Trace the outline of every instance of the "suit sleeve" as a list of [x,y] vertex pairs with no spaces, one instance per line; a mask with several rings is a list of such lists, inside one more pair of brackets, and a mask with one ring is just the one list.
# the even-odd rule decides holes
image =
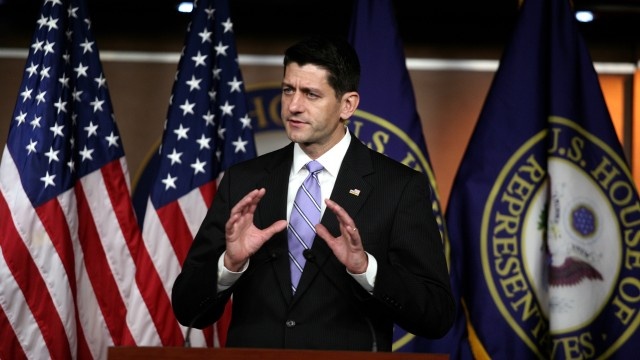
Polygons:
[[208,211],[183,264],[182,271],[175,280],[172,291],[172,306],[177,319],[182,325],[203,328],[209,326],[219,319],[230,296],[233,287],[217,294],[217,261],[225,249],[225,225],[230,213],[229,185],[231,174],[230,169],[222,179],[212,205]]
[[426,177],[422,174],[416,173],[409,180],[401,193],[389,236],[388,248],[385,254],[377,254],[378,270],[373,296],[385,305],[393,316],[394,322],[413,334],[430,338],[438,338],[444,336],[450,328],[454,320],[455,308],[441,235],[431,206],[430,191]]

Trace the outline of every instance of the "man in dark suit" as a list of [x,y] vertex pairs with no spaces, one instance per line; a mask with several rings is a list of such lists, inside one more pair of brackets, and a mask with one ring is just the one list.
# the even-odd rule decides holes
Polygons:
[[[225,172],[214,201],[195,239],[173,288],[172,297],[174,313],[183,325],[203,328],[218,320],[233,293],[231,322],[226,345],[230,347],[284,348],[391,351],[393,323],[418,336],[437,338],[447,333],[454,319],[454,306],[440,233],[432,210],[427,176],[367,148],[344,125],[359,104],[358,86],[360,67],[356,53],[346,41],[311,37],[294,45],[285,52],[281,116],[291,145],[232,167]],[[307,218],[312,231],[307,241],[293,218],[304,212],[296,194],[311,171],[312,185],[304,185],[308,196],[319,185],[323,201],[316,201],[318,216],[322,216],[320,224]],[[309,170],[304,165],[313,160],[321,165],[321,170]],[[294,241],[301,243],[303,247],[294,251]]]

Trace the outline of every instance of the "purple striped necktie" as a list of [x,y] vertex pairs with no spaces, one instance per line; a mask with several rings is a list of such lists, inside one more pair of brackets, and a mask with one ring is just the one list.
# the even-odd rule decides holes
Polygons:
[[318,173],[324,168],[321,164],[314,160],[305,165],[309,171],[309,174],[300,187],[296,195],[290,216],[288,228],[288,236],[292,292],[295,294],[306,260],[303,254],[303,250],[310,249],[316,234],[314,226],[320,222],[321,214],[321,190],[318,178]]

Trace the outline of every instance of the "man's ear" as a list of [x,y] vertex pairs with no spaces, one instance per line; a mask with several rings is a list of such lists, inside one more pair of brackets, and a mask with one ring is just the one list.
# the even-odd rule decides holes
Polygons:
[[341,106],[341,112],[340,117],[345,120],[350,118],[356,110],[359,104],[359,93],[355,92],[349,92],[345,93],[342,97]]

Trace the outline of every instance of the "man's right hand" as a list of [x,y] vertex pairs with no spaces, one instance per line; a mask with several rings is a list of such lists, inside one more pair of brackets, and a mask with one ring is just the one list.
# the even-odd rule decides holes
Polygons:
[[259,202],[266,193],[266,189],[262,188],[251,191],[244,197],[232,208],[230,216],[225,226],[226,242],[226,252],[224,258],[224,266],[231,271],[239,271],[252,255],[267,241],[275,234],[285,229],[288,226],[286,220],[278,220],[268,227],[264,229],[258,229],[254,224],[253,220],[255,211]]

